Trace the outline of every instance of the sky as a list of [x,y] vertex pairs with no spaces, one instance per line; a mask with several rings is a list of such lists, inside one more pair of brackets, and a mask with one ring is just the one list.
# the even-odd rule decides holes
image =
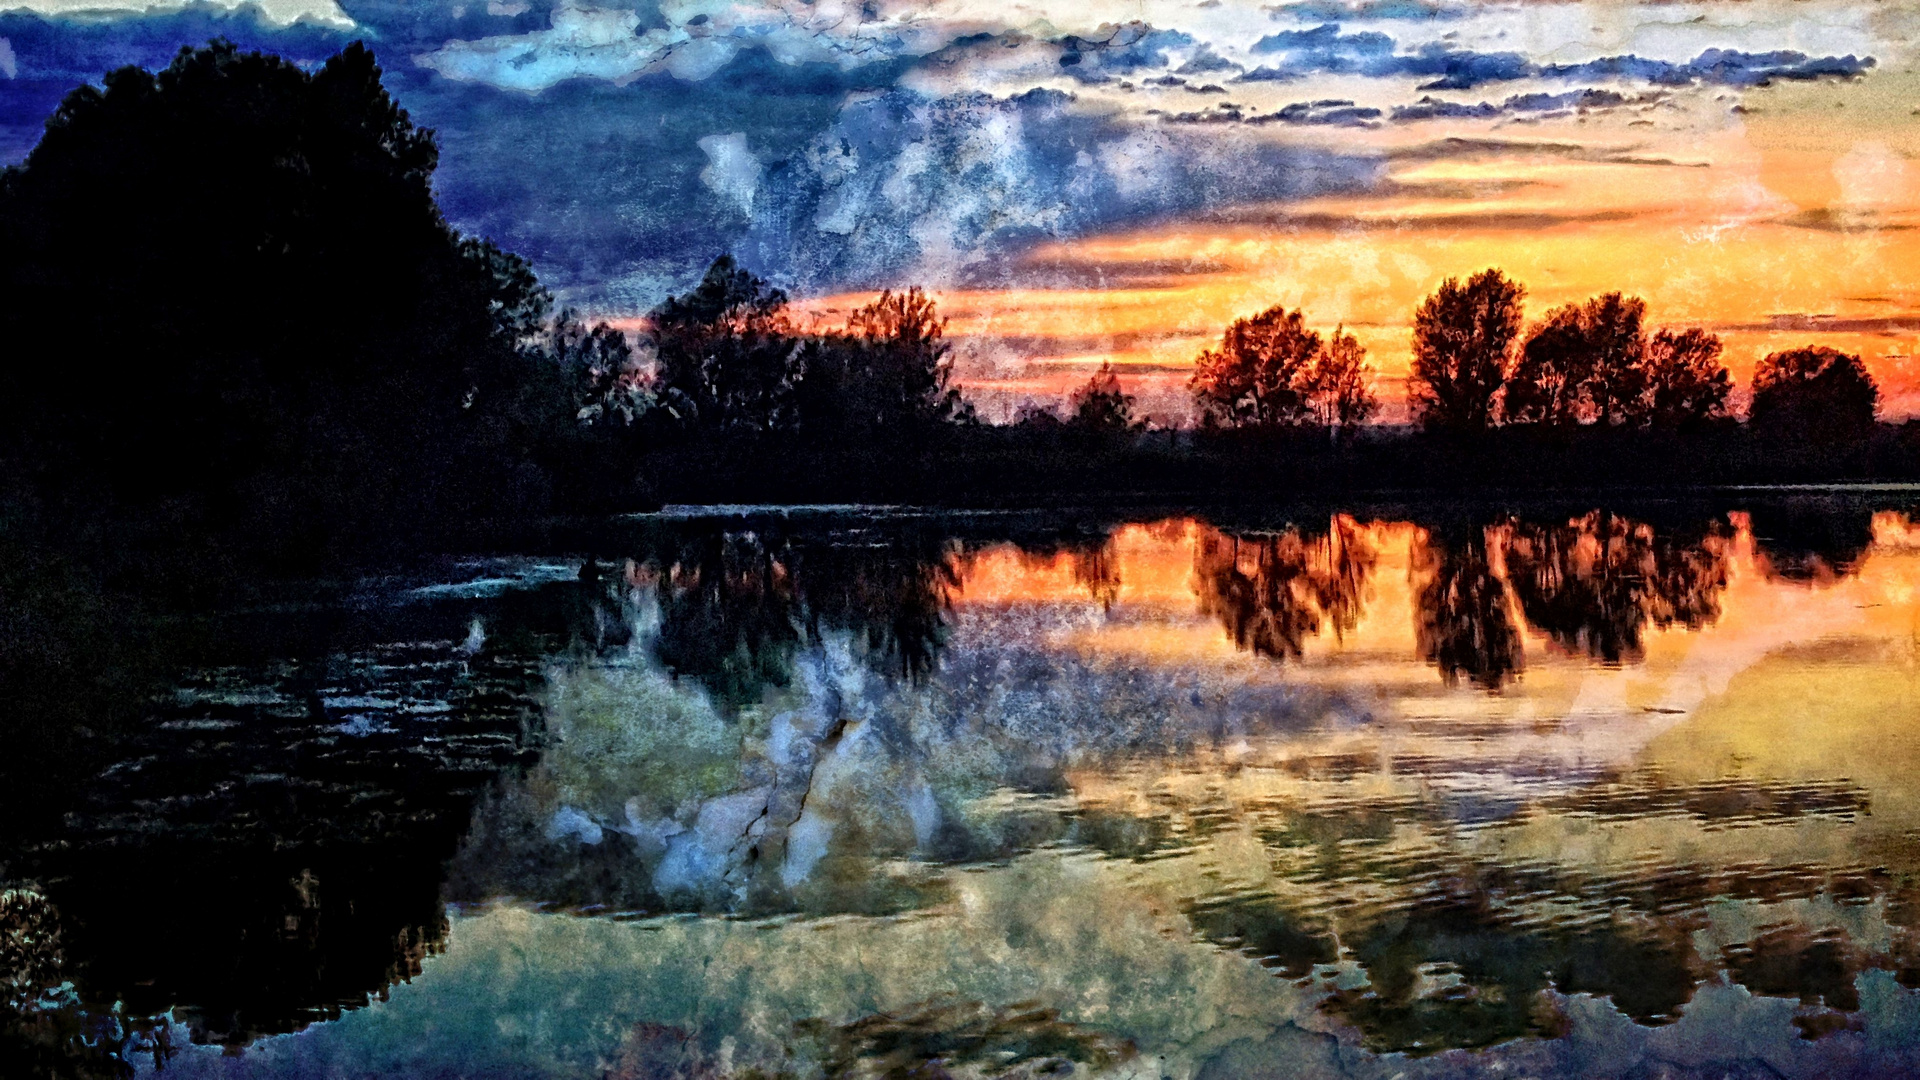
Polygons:
[[1173,421],[1189,414],[1184,385],[1194,358],[1231,320],[1283,303],[1325,332],[1343,324],[1368,348],[1389,420],[1403,418],[1411,311],[1442,280],[1497,265],[1526,286],[1528,317],[1612,289],[1645,297],[1652,326],[1702,326],[1722,335],[1737,383],[1767,351],[1817,342],[1860,353],[1883,386],[1883,418],[1920,414],[1920,177],[1919,6],[1827,0],[1644,3],[1428,0],[1077,0],[1073,3],[863,0],[650,0],[632,7],[577,0],[291,0],[148,5],[142,0],[33,0],[0,13],[0,164],[22,161],[64,92],[121,64],[163,65],[179,46],[221,36],[311,65],[354,39],[373,46],[397,100],[441,139],[437,193],[451,221],[525,255],[565,304],[629,327],[725,251],[794,295],[803,318],[836,321],[882,288],[924,285],[950,318],[961,384],[989,419],[1062,397],[1109,360],[1146,413]]

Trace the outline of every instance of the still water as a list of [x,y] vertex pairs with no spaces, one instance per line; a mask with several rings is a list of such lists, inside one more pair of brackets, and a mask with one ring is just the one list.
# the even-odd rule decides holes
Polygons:
[[345,599],[231,615],[232,662],[187,670],[46,829],[1,829],[7,1009],[19,1038],[81,1041],[63,1070],[224,1077],[1009,1077],[1920,1076],[1920,526],[1900,497],[1770,496],[1628,506],[1387,507],[1141,516],[762,512],[633,518],[532,556],[451,562],[366,582]]

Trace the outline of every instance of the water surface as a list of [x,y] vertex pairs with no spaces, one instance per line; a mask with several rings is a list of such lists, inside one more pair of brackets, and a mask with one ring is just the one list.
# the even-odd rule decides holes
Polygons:
[[4,857],[11,1038],[88,1038],[71,1071],[257,1076],[1879,1076],[1920,1072],[1920,664],[1920,535],[1899,495],[1799,495],[1630,506],[1377,507],[1253,513],[910,515],[741,511],[625,520],[548,553],[437,565],[367,582],[348,600],[231,615],[232,663],[186,670],[48,829],[16,829]]

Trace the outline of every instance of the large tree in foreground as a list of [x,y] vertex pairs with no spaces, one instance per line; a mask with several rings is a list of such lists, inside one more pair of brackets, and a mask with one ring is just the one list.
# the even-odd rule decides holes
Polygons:
[[437,211],[430,183],[438,156],[431,132],[417,128],[383,89],[372,53],[355,43],[311,73],[285,60],[218,43],[181,52],[162,72],[123,67],[65,97],[27,161],[0,174],[0,395],[5,455],[14,471],[56,501],[104,496],[122,508],[156,508],[201,526],[244,532],[271,551],[324,542],[376,520],[405,520],[412,529],[433,515],[517,508],[540,484],[514,448],[538,442],[538,428],[566,410],[566,390],[529,347],[545,322],[549,300],[522,260],[452,230]]
[[1878,402],[1878,387],[1859,358],[1822,345],[1769,354],[1755,369],[1749,421],[1757,431],[1812,447],[1837,441],[1852,441],[1862,438],[1872,429]]
[[1463,283],[1451,277],[1422,302],[1415,315],[1409,397],[1419,419],[1429,428],[1475,433],[1488,427],[1495,419],[1496,397],[1502,388],[1521,323],[1524,289],[1496,269],[1487,269]]

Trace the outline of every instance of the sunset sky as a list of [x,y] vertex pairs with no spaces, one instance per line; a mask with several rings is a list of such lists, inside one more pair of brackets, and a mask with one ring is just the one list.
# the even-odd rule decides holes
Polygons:
[[1371,351],[1390,419],[1399,418],[1412,307],[1442,279],[1497,265],[1528,286],[1528,314],[1614,288],[1644,296],[1653,325],[1703,325],[1723,335],[1737,381],[1770,349],[1817,342],[1861,353],[1883,384],[1883,416],[1920,414],[1920,206],[1920,79],[1913,68],[1920,7],[1858,2],[1595,3],[1345,0],[1026,3],[666,0],[625,7],[515,0],[271,0],[260,7],[31,0],[0,16],[0,162],[21,161],[62,92],[121,63],[163,64],[177,46],[217,35],[314,63],[354,38],[374,46],[398,100],[441,136],[440,196],[453,222],[527,255],[564,301],[603,317],[632,321],[727,250],[829,319],[883,287],[925,284],[951,318],[966,389],[990,418],[1062,393],[1110,358],[1150,414],[1182,416],[1187,368],[1228,321],[1278,303],[1304,307],[1310,326],[1347,325]]

